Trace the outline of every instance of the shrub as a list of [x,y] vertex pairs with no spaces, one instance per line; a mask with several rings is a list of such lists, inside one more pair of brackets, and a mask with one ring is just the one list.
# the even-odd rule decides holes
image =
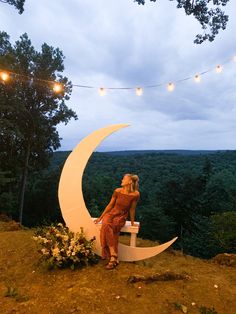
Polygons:
[[95,237],[89,240],[86,239],[82,227],[80,232],[75,233],[70,231],[68,227],[64,226],[61,222],[56,225],[46,226],[36,228],[33,238],[39,244],[40,248],[38,252],[43,255],[40,257],[40,261],[45,263],[49,269],[56,268],[62,268],[69,267],[74,270],[77,266],[79,268],[87,265],[96,263],[98,260],[98,258],[92,250]]

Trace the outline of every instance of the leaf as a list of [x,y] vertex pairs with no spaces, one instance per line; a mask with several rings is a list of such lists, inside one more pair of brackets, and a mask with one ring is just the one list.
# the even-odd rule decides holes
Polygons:
[[185,305],[181,304],[180,303],[180,308],[183,313],[186,314],[188,311],[187,307]]

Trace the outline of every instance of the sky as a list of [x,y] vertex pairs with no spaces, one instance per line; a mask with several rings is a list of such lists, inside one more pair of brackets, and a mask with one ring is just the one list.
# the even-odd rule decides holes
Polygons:
[[[223,65],[223,71],[217,74],[213,68],[236,55],[236,43],[235,38],[236,20],[233,15],[236,10],[236,2],[231,0],[224,10],[230,16],[226,30],[221,31],[214,41],[197,45],[193,43],[196,34],[203,32],[200,25],[192,16],[186,16],[183,10],[176,8],[176,1],[158,1],[154,3],[147,0],[145,7],[130,0],[85,0],[72,0],[68,1],[60,0],[26,0],[24,13],[20,16],[14,7],[0,2],[0,29],[8,33],[13,44],[25,31],[38,51],[44,42],[63,51],[65,68],[64,74],[71,80],[73,84],[94,86],[94,89],[85,89],[74,86],[72,94],[66,105],[77,113],[79,120],[71,120],[66,126],[62,124],[57,127],[61,140],[60,150],[71,150],[85,137],[98,129],[115,124],[126,123],[130,126],[113,133],[100,144],[96,151],[185,149],[192,150],[236,150],[236,62],[232,61]],[[159,84],[164,85],[154,88],[143,88],[143,96],[136,96],[135,89],[127,90],[108,90],[105,96],[99,96],[98,87],[135,87]],[[167,92],[166,83],[180,80],[187,77],[191,79],[177,83],[173,92]],[[192,78],[196,74],[209,69],[213,69],[202,77],[200,83],[196,83]]]

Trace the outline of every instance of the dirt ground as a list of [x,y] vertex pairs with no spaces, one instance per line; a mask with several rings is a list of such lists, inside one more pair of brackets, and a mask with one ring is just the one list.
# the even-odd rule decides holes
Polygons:
[[[143,261],[130,263],[122,261],[115,270],[105,270],[103,260],[96,265],[74,271],[70,269],[56,270],[49,271],[38,264],[39,255],[36,242],[32,238],[35,229],[28,230],[8,231],[0,231],[0,314],[16,313],[37,314],[98,313],[102,314],[111,313],[124,314],[128,313],[173,314],[185,313],[222,314],[236,314],[236,268],[215,264],[211,262],[184,255],[177,251],[168,250],[153,258]],[[128,283],[129,276],[138,275],[150,275],[171,271],[190,276],[190,280],[158,281],[150,283]],[[137,246],[147,246],[156,245],[154,242],[138,239]],[[121,237],[124,244],[128,242],[128,237]],[[12,292],[10,296],[5,296],[7,290]]]

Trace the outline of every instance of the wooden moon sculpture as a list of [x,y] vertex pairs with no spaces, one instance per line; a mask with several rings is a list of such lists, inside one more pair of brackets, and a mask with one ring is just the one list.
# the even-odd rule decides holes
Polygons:
[[[101,257],[100,232],[98,226],[93,222],[84,202],[82,187],[82,178],[84,170],[90,157],[99,143],[112,133],[122,128],[129,126],[128,124],[118,124],[105,127],[95,131],[81,141],[69,155],[64,165],[61,175],[59,185],[58,194],[60,206],[63,218],[68,228],[73,232],[80,232],[80,228],[82,227],[87,238],[96,237],[94,248],[94,252]],[[124,261],[136,261],[146,259],[154,256],[160,253],[170,246],[177,238],[177,237],[170,241],[158,246],[150,247],[132,247],[119,243],[118,249],[119,255],[119,260]]]

